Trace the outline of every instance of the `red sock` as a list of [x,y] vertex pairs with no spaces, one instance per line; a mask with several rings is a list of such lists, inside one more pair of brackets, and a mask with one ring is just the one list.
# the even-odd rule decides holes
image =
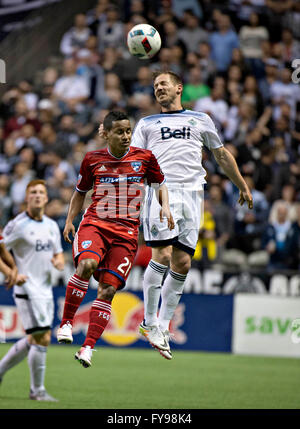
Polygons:
[[88,331],[83,346],[89,345],[92,349],[99,338],[100,338],[108,323],[110,318],[111,310],[111,302],[98,299],[96,299],[93,303],[90,311]]
[[81,278],[78,275],[74,274],[70,279],[66,289],[65,302],[64,306],[63,317],[60,326],[64,325],[68,320],[72,324],[74,316],[84,297],[87,291],[88,287],[89,281]]

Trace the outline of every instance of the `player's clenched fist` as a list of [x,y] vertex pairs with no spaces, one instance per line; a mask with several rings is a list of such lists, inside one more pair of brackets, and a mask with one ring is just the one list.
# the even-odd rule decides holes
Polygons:
[[64,240],[69,243],[72,243],[72,241],[69,236],[69,235],[71,232],[73,239],[75,235],[75,229],[74,225],[70,222],[66,222],[65,227],[63,233]]

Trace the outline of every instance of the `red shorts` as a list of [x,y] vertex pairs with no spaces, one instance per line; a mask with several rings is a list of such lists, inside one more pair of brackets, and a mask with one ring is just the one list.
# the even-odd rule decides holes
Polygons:
[[112,274],[120,280],[115,284],[119,289],[124,287],[134,261],[138,246],[137,242],[138,232],[137,228],[131,228],[117,223],[101,221],[101,226],[93,225],[87,222],[81,223],[77,232],[74,238],[73,247],[73,258],[75,266],[77,267],[79,260],[88,258],[95,259],[98,263],[98,269],[93,273],[96,280],[105,281],[103,276],[113,278],[106,273]]

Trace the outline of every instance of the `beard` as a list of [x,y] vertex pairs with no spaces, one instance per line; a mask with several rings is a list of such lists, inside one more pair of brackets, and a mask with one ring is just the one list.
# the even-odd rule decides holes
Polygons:
[[159,101],[157,100],[160,105],[165,108],[169,108],[175,100],[176,99],[176,95],[175,94],[171,94],[173,95],[169,95],[166,99],[165,97],[162,101]]

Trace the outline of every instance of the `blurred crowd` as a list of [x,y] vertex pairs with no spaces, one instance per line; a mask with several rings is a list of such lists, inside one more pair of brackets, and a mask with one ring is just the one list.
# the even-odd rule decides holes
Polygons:
[[[241,171],[252,191],[254,199],[254,210],[237,205],[238,191],[226,178],[208,151],[203,150],[203,163],[207,173],[204,218],[194,259],[195,265],[208,266],[215,263],[260,266],[270,270],[299,269],[300,263],[300,87],[297,83],[297,73],[292,64],[294,59],[300,59],[300,0],[230,0],[226,1],[168,0],[95,0],[95,7],[84,14],[75,14],[73,26],[65,32],[57,49],[57,66],[50,65],[37,72],[31,81],[23,80],[8,87],[0,102],[0,227],[4,227],[8,220],[24,209],[24,196],[27,183],[33,178],[42,178],[47,181],[49,193],[48,215],[57,221],[62,230],[82,159],[86,152],[106,145],[98,134],[98,126],[110,109],[124,110],[129,114],[133,126],[140,117],[160,112],[153,95],[152,74],[154,70],[171,70],[179,74],[184,82],[183,107],[208,113],[213,119],[226,146],[235,157]],[[126,46],[127,33],[134,25],[146,22],[152,24],[161,33],[162,49],[152,60],[140,60],[130,55]],[[148,263],[149,250],[145,249],[144,258],[140,251],[138,258],[141,265]],[[71,247],[64,243],[66,252]]]

